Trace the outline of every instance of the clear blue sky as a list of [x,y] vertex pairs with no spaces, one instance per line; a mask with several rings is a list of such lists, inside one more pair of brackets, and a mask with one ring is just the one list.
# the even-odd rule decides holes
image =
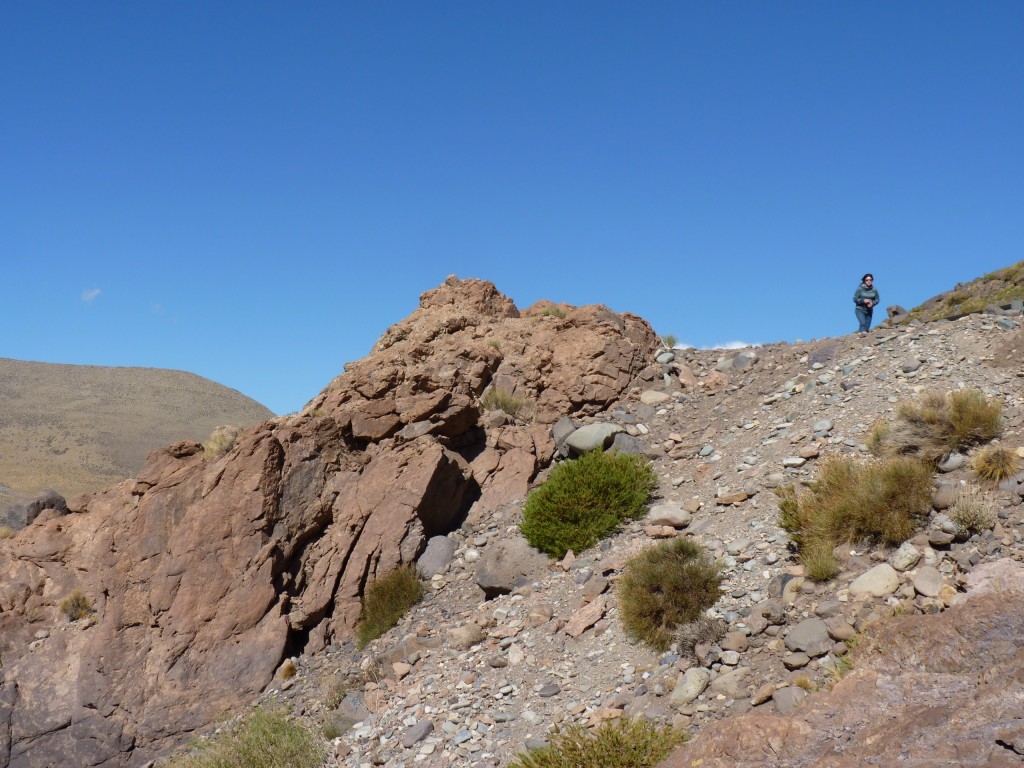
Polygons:
[[884,304],[913,305],[960,282],[1024,258],[1024,3],[1018,2],[378,2],[12,2],[0,5],[0,248],[4,281],[2,357],[57,362],[164,367],[189,370],[240,390],[280,413],[297,410],[449,274],[490,279],[522,308],[541,298],[632,311],[691,345],[789,340],[847,333],[856,327],[851,298],[862,272],[873,271]]

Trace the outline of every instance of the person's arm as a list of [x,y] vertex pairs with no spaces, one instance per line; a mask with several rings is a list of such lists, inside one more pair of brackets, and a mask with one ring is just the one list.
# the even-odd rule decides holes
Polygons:
[[853,300],[856,306],[862,306],[862,289],[859,285],[853,296]]

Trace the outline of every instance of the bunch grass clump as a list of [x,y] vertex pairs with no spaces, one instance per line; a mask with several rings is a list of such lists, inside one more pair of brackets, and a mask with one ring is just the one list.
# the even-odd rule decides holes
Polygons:
[[627,633],[633,638],[647,643],[659,651],[667,650],[681,626],[697,620],[706,609],[711,607],[721,596],[721,568],[706,553],[702,547],[688,538],[679,537],[659,544],[633,557],[627,562],[619,587],[620,614]]
[[543,316],[551,316],[559,319],[563,319],[567,316],[567,312],[562,308],[556,305],[548,305],[541,310],[540,315]]
[[725,635],[728,629],[721,619],[709,617],[705,614],[692,621],[681,626],[676,633],[676,639],[680,654],[692,659],[696,658],[696,645],[718,643]]
[[213,460],[224,455],[234,446],[236,438],[232,433],[221,428],[217,428],[212,432],[210,436],[203,444],[203,458],[206,460]]
[[324,743],[309,730],[289,717],[283,709],[258,708],[237,725],[200,744],[193,753],[173,758],[166,763],[166,768],[320,768],[326,752]]
[[80,589],[76,589],[60,601],[59,607],[69,621],[76,621],[84,618],[93,613],[93,604],[90,598]]
[[869,436],[868,445],[877,455],[912,455],[935,464],[952,451],[959,451],[991,440],[999,435],[1002,427],[1001,404],[988,398],[979,389],[962,389],[945,393],[929,391],[912,400],[903,402],[898,406],[896,418],[886,425],[876,424]]
[[508,768],[653,768],[671,753],[674,748],[685,741],[685,734],[670,727],[658,725],[643,719],[622,718],[602,725],[590,732],[581,726],[573,726],[553,735],[548,746],[520,754]]
[[779,523],[797,546],[801,561],[810,577],[819,580],[828,580],[839,573],[839,565],[832,554],[837,545],[847,542],[869,541],[876,544],[897,545],[909,538],[931,509],[932,466],[910,456],[889,457],[866,463],[859,463],[850,458],[840,456],[827,458],[821,463],[818,478],[805,490],[798,492],[792,485],[776,489],[780,511]]
[[414,566],[402,566],[374,582],[367,588],[363,598],[361,616],[356,629],[356,645],[361,649],[397,624],[407,611],[420,601],[424,594],[423,585]]
[[671,334],[667,334],[663,336],[662,335],[661,339],[666,348],[670,350],[675,349],[678,339],[675,335]]
[[1003,446],[985,446],[975,453],[972,458],[971,465],[974,471],[980,478],[998,483],[1012,476],[1018,472],[1020,464],[1019,458],[1014,450]]
[[957,527],[960,538],[966,539],[973,535],[982,533],[993,528],[997,519],[997,514],[994,504],[976,488],[972,486],[965,486],[959,490],[950,508],[949,517]]
[[481,404],[486,411],[500,410],[511,416],[516,417],[524,410],[528,403],[527,399],[515,396],[513,392],[501,387],[493,387],[487,391],[481,399]]
[[599,451],[592,451],[575,460],[561,463],[552,470],[546,482],[530,493],[524,507],[524,519],[519,528],[532,547],[560,559],[570,550],[578,553],[594,545],[601,539],[615,532],[624,521],[641,517],[657,484],[655,475],[649,463],[641,456]]

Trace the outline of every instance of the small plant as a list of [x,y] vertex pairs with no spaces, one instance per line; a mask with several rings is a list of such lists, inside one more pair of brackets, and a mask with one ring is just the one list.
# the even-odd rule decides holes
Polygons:
[[832,661],[828,668],[829,678],[826,687],[828,690],[832,690],[853,668],[853,663],[848,653],[841,656],[833,657]]
[[324,693],[323,704],[329,710],[334,710],[338,708],[350,691],[350,686],[348,681],[339,675],[331,678],[324,687]]
[[697,620],[705,610],[713,605],[721,597],[721,569],[705,552],[703,548],[688,538],[676,538],[657,545],[631,558],[626,565],[619,587],[620,612],[625,629],[631,637],[645,642],[660,651],[667,650],[680,626]]
[[481,404],[485,410],[489,411],[496,410],[500,410],[511,416],[515,417],[521,413],[529,402],[524,398],[517,397],[510,391],[501,387],[491,387],[484,395],[481,399]]
[[674,748],[685,741],[685,734],[666,726],[660,726],[642,719],[623,718],[603,725],[590,732],[577,724],[553,735],[548,746],[520,754],[508,768],[653,768],[671,753]]
[[560,559],[570,550],[579,553],[615,531],[627,520],[641,517],[645,513],[648,501],[658,482],[650,465],[643,457],[612,452],[592,451],[575,460],[565,462],[553,468],[547,481],[528,495],[524,510],[524,518],[519,529],[534,548]]
[[501,343],[500,339],[492,338],[487,341],[487,345],[492,348],[500,351],[501,347]]
[[280,709],[258,708],[234,727],[227,729],[210,740],[200,743],[193,753],[170,759],[164,768],[320,768],[327,750],[316,735],[289,717],[285,711]]
[[866,444],[870,452],[876,456],[881,456],[884,450],[885,442],[888,437],[891,430],[890,424],[887,420],[883,419],[873,424],[869,432]]
[[979,389],[952,390],[946,394],[932,391],[898,405],[896,419],[889,423],[887,430],[877,436],[869,436],[869,447],[875,444],[875,452],[884,455],[912,455],[933,463],[938,462],[951,451],[962,450],[990,440],[999,435],[1001,428],[1001,405],[997,402],[991,402]]
[[234,445],[237,435],[234,429],[223,427],[217,427],[211,434],[207,441],[203,443],[203,458],[206,460],[213,460],[222,456],[228,452]]
[[11,527],[5,526],[0,526],[0,539],[5,539],[10,538],[14,535],[14,531]]
[[993,504],[976,488],[972,486],[966,486],[959,490],[950,509],[949,517],[957,527],[960,537],[966,539],[975,534],[982,533],[993,528],[997,519],[997,514]]
[[678,340],[676,336],[671,334],[667,334],[661,337],[662,342],[667,349],[675,349]]
[[1019,468],[1019,458],[1014,451],[1004,446],[987,446],[982,448],[973,456],[971,465],[976,474],[983,479],[995,482],[999,482],[1016,474]]
[[282,680],[287,680],[295,676],[298,670],[295,662],[291,659],[286,659],[281,665],[278,670],[278,677]]
[[367,589],[363,597],[361,617],[356,632],[356,644],[360,649],[398,623],[408,610],[422,599],[425,591],[414,566],[406,565],[399,568],[374,582]]
[[823,580],[834,577],[840,566],[831,553],[841,543],[865,540],[888,545],[898,545],[910,537],[931,508],[932,466],[912,457],[894,456],[862,464],[847,457],[831,457],[821,462],[818,479],[800,493],[792,486],[777,489],[780,526],[789,533],[800,554],[800,560],[812,578]]
[[677,630],[676,637],[680,654],[694,659],[696,646],[702,644],[716,643],[726,635],[726,625],[721,619],[713,618],[706,615],[701,615],[696,620],[685,623]]
[[93,604],[89,597],[80,589],[76,589],[59,602],[59,608],[65,615],[69,621],[76,621],[85,618],[93,612]]
[[321,731],[324,738],[328,740],[333,740],[341,736],[343,732],[341,724],[335,719],[328,719],[323,725]]
[[793,680],[793,685],[800,688],[809,693],[814,693],[817,689],[816,684],[809,678],[805,676],[800,676]]
[[543,308],[540,313],[541,316],[551,316],[560,319],[564,319],[567,314],[565,310],[556,305],[550,305]]

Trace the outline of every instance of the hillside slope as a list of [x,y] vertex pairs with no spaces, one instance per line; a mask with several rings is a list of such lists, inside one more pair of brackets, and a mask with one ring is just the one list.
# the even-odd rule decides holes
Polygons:
[[205,440],[216,426],[228,424],[244,428],[273,417],[271,410],[234,390],[191,373],[162,369],[51,364],[0,358],[0,487],[26,495],[44,488],[54,488],[66,496],[93,491],[129,477],[139,470],[150,451],[182,439]]
[[910,318],[925,321],[953,318],[984,310],[989,305],[1005,306],[1015,301],[1024,300],[1024,260],[1009,266],[958,285],[951,290],[939,294],[927,300],[911,310],[909,314]]

